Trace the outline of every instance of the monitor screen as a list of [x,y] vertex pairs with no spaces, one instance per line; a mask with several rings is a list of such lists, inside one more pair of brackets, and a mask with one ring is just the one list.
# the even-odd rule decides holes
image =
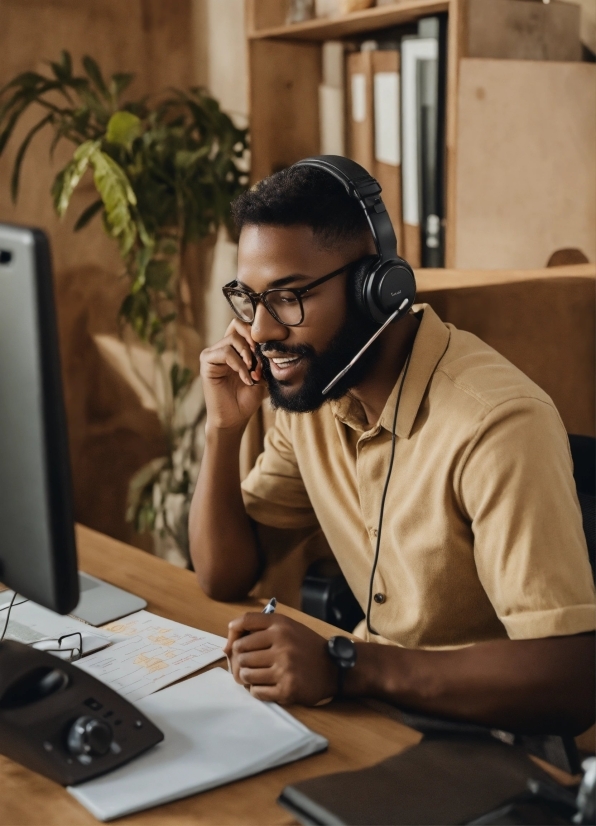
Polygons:
[[0,224],[0,582],[35,602],[60,613],[67,613],[75,607],[79,599],[68,443],[63,399],[49,246],[46,236],[40,230]]

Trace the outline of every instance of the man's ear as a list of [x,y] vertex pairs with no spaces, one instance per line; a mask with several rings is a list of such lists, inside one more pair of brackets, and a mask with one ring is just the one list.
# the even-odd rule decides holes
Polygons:
[[370,318],[370,314],[368,311],[364,297],[364,288],[367,276],[371,267],[377,260],[377,256],[373,255],[369,255],[364,258],[350,273],[348,277],[348,289],[350,289],[355,304],[358,309],[365,317]]

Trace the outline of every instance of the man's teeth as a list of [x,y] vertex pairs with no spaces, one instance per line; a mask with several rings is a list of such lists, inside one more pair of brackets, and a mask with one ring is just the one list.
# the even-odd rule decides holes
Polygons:
[[301,357],[297,356],[292,357],[278,358],[272,358],[271,360],[277,365],[283,365],[291,363],[296,361]]

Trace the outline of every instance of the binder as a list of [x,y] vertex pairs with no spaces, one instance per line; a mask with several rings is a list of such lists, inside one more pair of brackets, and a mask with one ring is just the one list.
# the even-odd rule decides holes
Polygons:
[[348,99],[348,151],[351,158],[362,166],[374,176],[373,94],[373,58],[374,52],[368,50],[351,53],[348,57],[347,65],[348,71],[347,95]]
[[345,155],[345,116],[344,43],[337,41],[328,41],[323,44],[322,51],[322,83],[319,88],[320,154]]
[[374,159],[372,173],[382,187],[382,197],[396,232],[398,253],[404,256],[401,178],[400,77],[400,55],[397,49],[384,49],[371,52],[373,79],[373,111]]
[[421,267],[421,200],[420,196],[421,182],[421,143],[419,109],[420,108],[418,63],[422,61],[438,61],[438,39],[432,36],[422,38],[403,38],[401,49],[402,101],[402,191],[404,246],[405,257],[413,268]]

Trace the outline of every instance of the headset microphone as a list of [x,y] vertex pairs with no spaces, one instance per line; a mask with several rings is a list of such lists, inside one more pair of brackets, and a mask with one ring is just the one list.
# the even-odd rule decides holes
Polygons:
[[342,371],[321,391],[324,396],[341,380],[360,358],[364,353],[381,334],[391,322],[397,319],[401,311],[408,308],[408,300],[405,298],[401,305],[373,335]]
[[380,196],[381,188],[377,181],[361,166],[348,158],[332,155],[324,155],[307,158],[296,163],[295,167],[308,166],[327,172],[342,184],[350,196],[357,200],[364,212],[374,240],[377,255],[366,256],[351,275],[351,284],[355,292],[356,304],[366,317],[380,325],[378,330],[340,373],[321,391],[325,396],[360,358],[391,322],[407,312],[414,302],[416,291],[415,277],[411,267],[406,261],[398,256],[396,236],[385,206]]

